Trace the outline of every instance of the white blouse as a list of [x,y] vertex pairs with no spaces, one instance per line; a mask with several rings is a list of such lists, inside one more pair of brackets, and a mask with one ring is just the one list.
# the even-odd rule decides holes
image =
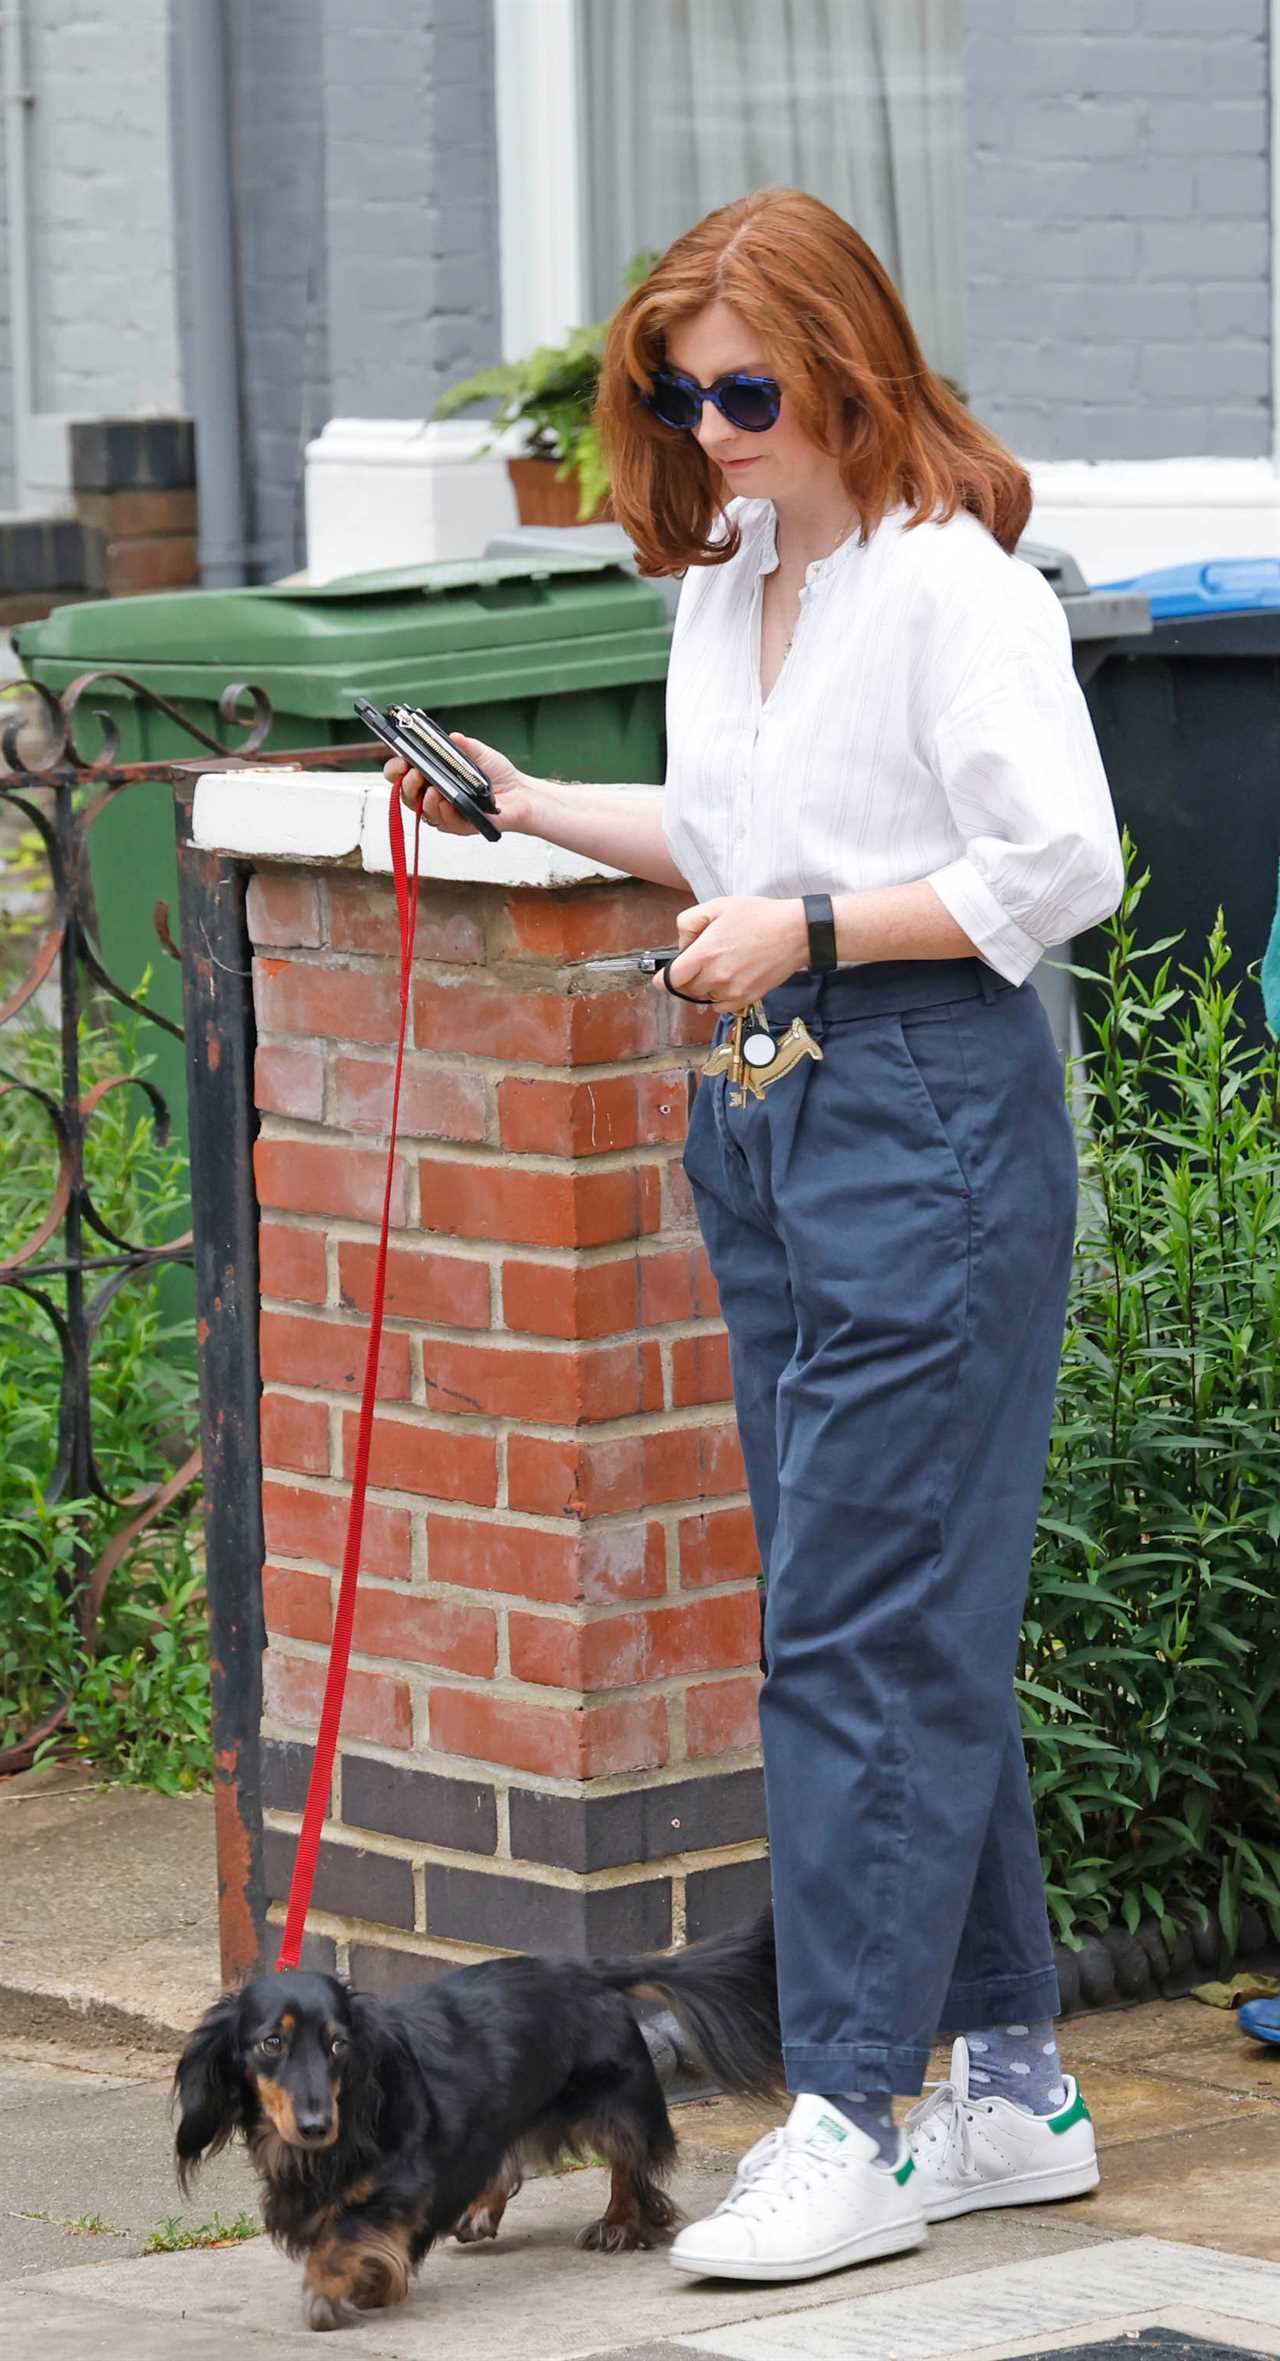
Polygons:
[[662,813],[669,851],[697,896],[835,894],[926,879],[986,961],[1016,984],[1024,981],[1042,954],[1113,912],[1123,888],[1121,853],[1111,799],[1084,697],[1073,673],[1068,625],[1057,595],[1031,563],[1009,556],[969,513],[907,529],[908,509],[892,509],[864,547],[854,535],[808,569],[792,644],[768,700],[761,703],[759,666],[763,580],[778,564],[772,502],[740,499],[728,511],[742,525],[742,548],[726,565],[688,569],[679,598],[667,687],[668,764]]

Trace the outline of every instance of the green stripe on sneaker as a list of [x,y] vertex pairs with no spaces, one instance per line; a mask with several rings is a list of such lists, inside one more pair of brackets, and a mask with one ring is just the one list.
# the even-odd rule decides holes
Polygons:
[[913,2156],[908,2155],[902,2166],[896,2169],[893,2176],[898,2185],[905,2185],[915,2168]]
[[1055,2135],[1064,2133],[1080,2120],[1091,2120],[1089,2110],[1078,2087],[1076,2095],[1071,2105],[1056,2115],[1048,2118],[1049,2128]]

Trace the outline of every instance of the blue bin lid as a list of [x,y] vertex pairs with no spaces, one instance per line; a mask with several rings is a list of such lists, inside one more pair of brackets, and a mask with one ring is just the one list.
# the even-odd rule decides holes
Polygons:
[[1280,555],[1221,559],[1154,570],[1127,579],[1094,586],[1104,590],[1137,592],[1149,597],[1152,620],[1199,615],[1219,615],[1280,609]]

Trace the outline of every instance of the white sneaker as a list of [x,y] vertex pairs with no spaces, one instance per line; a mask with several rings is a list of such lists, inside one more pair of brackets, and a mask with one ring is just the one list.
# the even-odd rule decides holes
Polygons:
[[919,2245],[927,2236],[911,2155],[896,2168],[874,2164],[876,2143],[816,2095],[798,2096],[785,2126],[770,2132],[744,2155],[728,2195],[711,2215],[682,2229],[669,2251],[671,2264],[683,2271],[709,2276],[756,2281],[790,2281],[812,2277]]
[[907,2113],[906,2130],[927,2221],[935,2221],[983,2208],[1036,2203],[1078,2195],[1094,2188],[1100,2179],[1092,2120],[1074,2078],[1065,2075],[1066,2102],[1053,2116],[1034,2116],[1006,2099],[970,2096],[968,2044],[961,2036],[953,2043],[949,2077]]

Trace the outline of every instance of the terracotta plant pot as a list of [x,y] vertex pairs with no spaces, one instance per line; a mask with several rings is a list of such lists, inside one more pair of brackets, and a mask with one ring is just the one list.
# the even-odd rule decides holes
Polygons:
[[551,458],[528,456],[508,460],[508,468],[517,499],[520,524],[563,526],[607,520],[609,513],[608,500],[599,503],[589,516],[580,519],[578,512],[579,488],[576,473],[561,480],[557,473],[559,462]]

